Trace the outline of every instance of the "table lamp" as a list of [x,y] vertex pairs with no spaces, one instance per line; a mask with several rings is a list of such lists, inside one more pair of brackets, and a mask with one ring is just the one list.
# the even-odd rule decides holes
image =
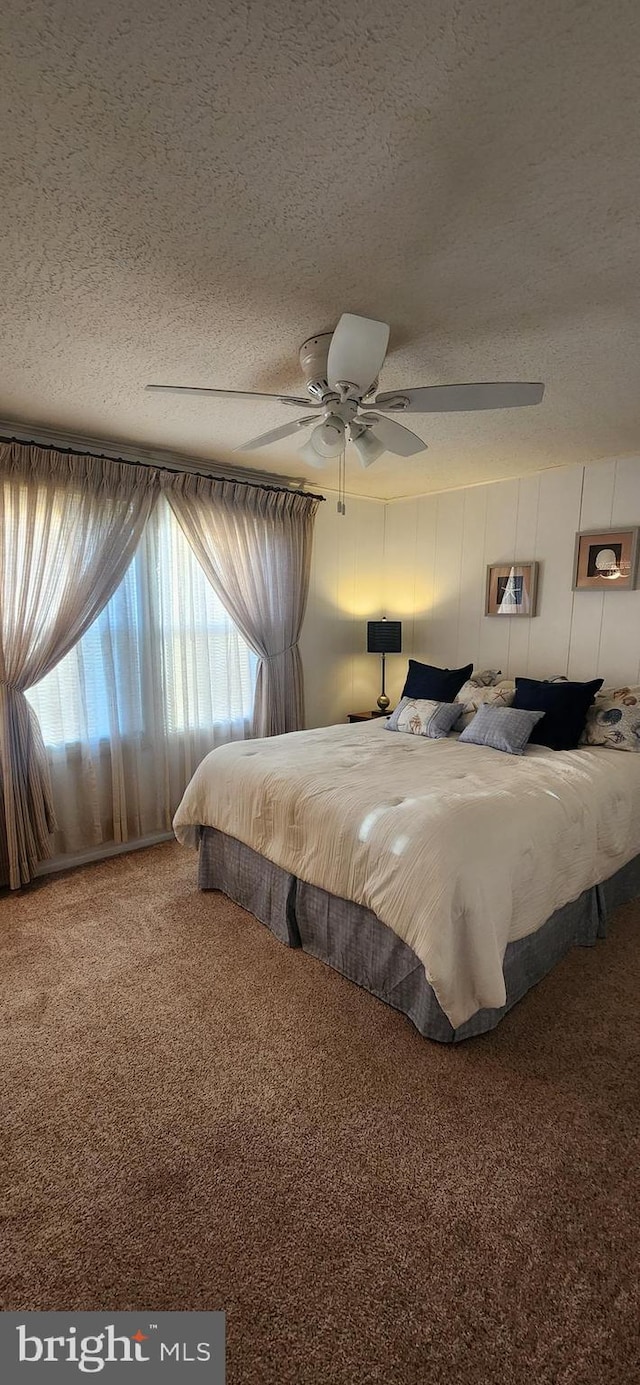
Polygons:
[[402,648],[401,641],[402,623],[398,620],[389,620],[382,618],[381,620],[367,621],[367,652],[381,655],[381,692],[377,700],[378,709],[382,712],[386,712],[389,706],[389,699],[385,691],[385,655],[400,653]]

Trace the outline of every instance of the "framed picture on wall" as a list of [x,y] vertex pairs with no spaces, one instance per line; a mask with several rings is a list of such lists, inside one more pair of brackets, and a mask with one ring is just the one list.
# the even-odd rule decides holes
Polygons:
[[489,616],[531,617],[536,614],[536,603],[538,579],[538,563],[533,561],[515,562],[510,563],[494,564],[488,566],[487,571],[485,614]]
[[576,534],[573,589],[579,591],[592,590],[609,591],[633,589],[636,585],[638,558],[638,527],[626,529],[587,531]]

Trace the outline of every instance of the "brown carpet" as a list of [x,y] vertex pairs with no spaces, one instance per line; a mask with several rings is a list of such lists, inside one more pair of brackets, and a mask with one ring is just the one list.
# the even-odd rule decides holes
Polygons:
[[1,981],[3,1013],[0,1303],[6,1309],[226,1309],[230,1385],[354,1385],[364,1382],[565,1385],[621,1385],[638,1379],[638,1120],[640,953],[638,905],[618,911],[607,943],[574,952],[489,1036],[449,1049],[422,1039],[407,1021],[315,960],[283,948],[260,924],[220,896],[196,893],[194,855],[169,843],[41,882],[23,895],[0,900]]

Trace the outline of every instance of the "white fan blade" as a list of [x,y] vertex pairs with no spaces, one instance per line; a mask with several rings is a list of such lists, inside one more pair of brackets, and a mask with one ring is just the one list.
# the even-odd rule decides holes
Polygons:
[[329,385],[334,389],[338,383],[350,383],[363,395],[370,389],[376,380],[385,358],[389,336],[389,326],[384,323],[350,314],[343,314],[333,334],[329,348],[327,364],[327,376]]
[[246,451],[255,450],[259,448],[281,440],[293,434],[303,427],[315,422],[315,416],[311,415],[297,420],[270,431],[234,448],[233,451]]
[[322,408],[321,402],[316,403],[308,398],[304,398],[244,391],[233,391],[201,387],[189,387],[185,386],[149,384],[145,386],[146,391],[166,392],[196,395],[207,395],[222,398],[239,398],[276,400],[282,403],[300,407]]
[[393,419],[378,416],[368,413],[367,417],[376,419],[372,432],[372,436],[384,445],[385,450],[399,456],[409,457],[427,449],[427,444],[414,433]]
[[544,384],[540,382],[532,383],[509,382],[505,383],[482,383],[400,389],[378,395],[374,402],[374,407],[394,411],[427,412],[476,411],[529,406],[540,403],[544,393]]

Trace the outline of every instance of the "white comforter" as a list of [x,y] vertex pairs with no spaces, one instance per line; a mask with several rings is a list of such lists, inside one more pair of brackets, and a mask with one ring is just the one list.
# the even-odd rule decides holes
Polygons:
[[388,732],[381,720],[225,745],[208,754],[192,778],[173,822],[178,840],[195,844],[197,825],[211,826],[230,834],[303,880],[369,908],[415,950],[444,1012],[456,1028],[482,1007],[500,1007],[505,1001],[502,961],[507,943],[535,931],[555,910],[616,871],[640,851],[640,756],[600,748],[558,753],[532,746],[522,758],[449,739],[434,741],[419,736]]

